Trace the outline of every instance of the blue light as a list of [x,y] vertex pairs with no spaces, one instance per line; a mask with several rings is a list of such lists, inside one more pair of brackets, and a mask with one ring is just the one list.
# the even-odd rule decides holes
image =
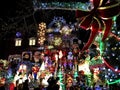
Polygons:
[[20,32],[16,32],[16,36],[17,38],[21,37],[22,34]]
[[114,52],[113,54],[112,52],[112,56],[115,56]]

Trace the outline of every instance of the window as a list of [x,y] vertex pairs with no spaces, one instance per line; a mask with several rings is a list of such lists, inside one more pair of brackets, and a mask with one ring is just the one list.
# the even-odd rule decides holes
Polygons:
[[21,46],[22,40],[21,38],[16,38],[15,41],[15,46]]
[[36,44],[36,40],[33,36],[32,38],[29,38],[29,44],[30,46],[34,46]]

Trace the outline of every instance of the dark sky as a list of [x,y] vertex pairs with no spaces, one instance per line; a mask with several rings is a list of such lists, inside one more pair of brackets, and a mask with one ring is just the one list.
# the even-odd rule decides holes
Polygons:
[[0,16],[4,16],[2,17],[6,16],[10,16],[14,15],[15,9],[15,1],[13,0],[0,0],[0,12],[1,10]]
[[[4,16],[13,17],[14,15],[14,18],[17,13],[18,10],[19,12],[27,7],[31,7],[32,9],[32,0],[0,0],[0,17],[6,17]],[[89,1],[87,0],[38,0],[41,2],[47,2],[56,1],[63,2],[63,1],[67,2],[71,1],[84,2]],[[25,11],[24,13],[26,13]]]

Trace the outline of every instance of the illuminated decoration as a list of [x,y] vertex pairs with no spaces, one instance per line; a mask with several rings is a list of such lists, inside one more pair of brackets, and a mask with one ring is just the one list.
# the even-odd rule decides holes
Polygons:
[[38,35],[38,43],[39,45],[43,45],[45,40],[47,39],[45,39],[46,27],[46,23],[43,22],[39,24]]
[[52,2],[47,2],[49,3],[42,2],[41,4],[41,1],[35,0],[33,0],[33,4],[34,8],[35,11],[39,9],[58,9],[71,10],[80,9],[84,10],[82,9],[87,9],[89,5],[89,2],[85,3],[77,2],[56,2],[58,1]]
[[48,36],[47,40],[51,46],[52,45],[54,44],[54,34],[48,34]]
[[97,46],[97,50],[100,51],[100,55],[102,56],[104,48],[104,44],[102,40],[102,33],[99,33],[95,40],[95,43],[93,43]]
[[102,77],[103,78],[105,78],[106,83],[111,84],[119,83],[120,75],[120,73],[117,73],[110,69],[110,68],[106,69],[108,68],[104,69],[105,70],[100,72],[103,72]]
[[[88,41],[84,47],[83,46],[83,50],[84,50],[88,49],[96,37],[99,31],[102,30],[103,30],[104,33],[102,34],[104,34],[102,40],[104,41],[108,36],[112,26],[112,22],[113,22],[111,18],[118,15],[120,12],[120,8],[119,10],[120,3],[116,2],[118,3],[114,2],[116,3],[111,2],[113,3],[105,3],[109,0],[106,0],[106,2],[103,2],[103,0],[93,0],[92,2],[93,6],[94,6],[92,10],[90,11],[77,10],[76,15],[76,17],[80,19],[81,20],[80,25],[80,27],[85,29],[86,30],[91,29],[91,34]],[[113,13],[110,12],[113,11]]]
[[26,51],[22,52],[22,60],[28,60],[26,61],[32,60],[32,52],[30,51]]
[[[54,17],[52,21],[48,26],[50,28],[54,26],[52,25],[56,26],[56,29],[52,31],[54,31],[55,32],[59,32],[59,31],[63,24],[64,26],[66,23],[65,19],[62,17]],[[51,31],[53,30],[49,30]]]
[[46,33],[50,33],[54,31],[53,30],[52,28],[48,28],[46,31]]
[[120,41],[120,29],[118,32],[116,24],[117,17],[115,16],[113,19],[114,23],[112,28],[112,32],[110,34],[111,37],[113,37],[118,41]]
[[74,78],[75,80],[77,76],[78,78],[78,72],[76,70],[74,73]]
[[99,73],[94,73],[93,75],[94,81],[97,85],[97,83],[102,83],[102,82],[99,77],[98,74]]
[[27,71],[27,66],[25,64],[21,64],[19,67],[18,71],[22,73],[26,73]]
[[16,37],[19,38],[20,38],[22,34],[20,32],[16,32]]
[[[92,59],[89,64],[91,69],[95,68],[102,67],[104,66],[104,62],[99,55],[98,57],[97,55],[96,57],[92,58]],[[97,59],[95,58],[97,57]]]
[[34,46],[36,43],[36,39],[34,37],[30,37],[32,38],[29,38],[29,44],[30,46]]
[[73,78],[70,76],[68,76],[67,79],[66,84],[67,82],[67,87],[71,87],[73,82]]
[[21,38],[16,38],[15,41],[15,46],[21,46],[22,40]]
[[[19,61],[17,62],[21,62],[22,60],[22,56],[19,54],[15,54],[13,55],[9,55],[8,60],[9,61],[11,62],[15,60],[15,62]],[[16,60],[17,60],[18,61],[16,61]]]
[[0,69],[1,71],[8,70],[9,66],[9,64],[10,62],[6,60],[0,59]]
[[39,71],[39,66],[38,65],[34,65],[32,68],[32,72],[34,76],[34,80],[38,79],[37,78],[37,74]]
[[67,59],[69,60],[73,60],[73,53],[71,51],[69,52],[68,53]]
[[60,60],[63,56],[62,50],[59,51],[59,56],[58,56]]
[[65,85],[63,84],[64,80],[64,76],[62,72],[61,67],[58,72],[59,82],[60,80],[60,88],[61,86],[62,90],[65,90]]
[[45,63],[43,61],[39,70],[42,71],[46,70],[45,69]]
[[51,45],[50,46],[49,44],[48,49],[53,49],[55,47]]
[[85,74],[90,74],[89,63],[89,62],[90,61],[86,60],[83,62],[85,63],[79,64],[78,69],[80,71],[84,71]]
[[[103,53],[103,59],[105,63],[106,66],[112,70],[117,73],[118,72],[119,74],[120,70],[120,65],[119,67],[120,60],[119,62],[120,58],[119,56],[120,52],[119,48],[120,46],[120,41],[119,43],[120,37],[119,39],[120,34],[118,34],[119,30],[118,28],[117,30],[116,22],[116,18],[118,17],[115,17],[113,18],[114,22],[112,28],[112,33],[111,31],[110,36],[105,42],[105,48],[107,48],[103,50],[104,55]],[[117,69],[113,66],[118,66],[118,69],[116,70]]]
[[63,26],[63,27],[60,31],[60,33],[66,35],[70,35],[72,30],[73,29],[71,29],[67,26]]
[[112,82],[109,82],[107,79],[107,82],[109,85],[112,84],[120,83],[120,79],[116,80]]
[[56,46],[60,46],[62,42],[62,41],[61,37],[55,37],[54,40],[54,45]]
[[104,58],[103,58],[105,65],[109,68],[115,72],[120,73],[120,70],[117,70],[116,72],[115,68],[114,68],[108,64]]
[[[115,33],[115,29],[117,32],[118,30],[117,31],[115,27],[116,27],[116,21],[114,21],[113,27],[112,27],[112,33],[110,33],[110,38],[107,38],[105,43],[102,42],[102,35],[101,35],[101,31],[98,36],[97,36],[95,41],[97,42],[98,45],[97,45],[97,48],[99,48],[100,54],[101,56],[104,56],[106,58],[110,60],[110,58],[112,56],[112,61],[114,56],[115,57],[115,53],[114,52],[115,50],[117,50],[117,46],[119,46],[118,43],[117,44],[115,42],[113,43],[112,41],[114,40],[109,40],[111,38],[111,36],[114,37],[112,34],[114,30],[114,33]],[[116,67],[112,67],[112,66],[110,66],[110,64],[107,63],[108,61],[105,60],[104,58],[101,58],[104,61],[104,64],[106,65],[106,68],[104,68],[103,70],[101,70],[101,67],[97,68],[100,69],[100,72],[98,72],[99,78],[98,79],[100,78],[102,81],[108,81],[106,82],[107,84],[115,84],[115,83],[119,83],[119,80],[116,80],[119,79],[119,76],[118,73],[119,73],[118,67],[116,66]],[[113,46],[113,44],[115,45],[116,44],[117,46],[116,47],[111,47],[111,44],[107,42],[110,41],[112,43],[112,46]],[[116,42],[118,39],[115,40]],[[104,47],[106,47],[105,49]],[[111,52],[110,49],[111,49]],[[106,57],[106,56],[108,56]],[[103,66],[105,66],[103,65]],[[107,68],[109,68],[107,69]],[[115,34],[114,35],[115,35]],[[114,43],[115,43],[115,44]],[[105,51],[104,51],[105,50]],[[110,53],[109,52],[110,52]],[[97,73],[97,72],[96,73]],[[96,77],[96,76],[95,77]]]
[[6,79],[4,78],[0,78],[0,86],[4,86],[6,82]]
[[94,68],[93,71],[94,69],[94,74],[99,74],[100,73],[99,68]]

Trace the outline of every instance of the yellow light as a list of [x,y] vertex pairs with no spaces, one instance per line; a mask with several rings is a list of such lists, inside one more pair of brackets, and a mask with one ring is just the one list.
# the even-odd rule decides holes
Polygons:
[[62,39],[59,37],[55,37],[54,40],[54,45],[57,46],[58,46],[62,43]]
[[36,41],[34,37],[33,37],[29,39],[29,44],[30,46],[35,45]]
[[90,74],[89,63],[90,62],[86,61],[82,64],[79,64],[78,67],[79,71],[83,70],[85,74]]
[[17,38],[16,40],[15,38],[15,46],[21,46],[22,40],[21,38]]
[[46,23],[43,22],[39,24],[38,37],[38,43],[40,44],[44,44],[45,38],[45,34],[46,30],[45,32],[46,28]]

